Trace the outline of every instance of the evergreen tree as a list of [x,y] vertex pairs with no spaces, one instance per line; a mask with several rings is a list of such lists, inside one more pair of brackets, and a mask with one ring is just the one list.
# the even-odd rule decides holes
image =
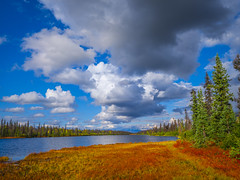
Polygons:
[[[238,54],[234,60],[233,63],[234,68],[238,71],[239,71],[240,74],[240,55]],[[238,89],[238,98],[236,99],[237,101],[237,106],[239,110],[238,118],[240,118],[240,86]],[[240,80],[240,75],[238,78],[239,82]]]
[[213,100],[212,109],[210,134],[211,138],[217,142],[222,141],[226,135],[228,132],[228,134],[232,132],[235,121],[235,119],[231,104],[230,105],[230,100],[232,100],[233,95],[229,92],[229,88],[230,86],[229,82],[230,80],[225,68],[224,68],[220,59],[217,54],[216,59],[216,65],[214,66],[213,79],[214,84],[213,87]]
[[193,114],[192,115],[192,122],[193,120],[192,129],[194,135],[196,131],[197,112],[197,102],[196,91],[193,89],[191,92],[191,109]]
[[196,129],[195,138],[196,144],[201,145],[202,145],[206,142],[207,138],[208,122],[208,115],[205,102],[204,101],[204,97],[202,91],[202,89],[201,88],[198,92],[197,97],[197,118],[195,122],[196,126],[195,124]]
[[174,120],[174,127],[175,129],[173,130],[177,131],[178,129],[177,122],[175,118]]
[[[238,54],[234,60],[233,62],[234,68],[239,71],[240,71],[240,55]],[[240,76],[239,79],[240,81]]]
[[190,130],[191,128],[191,122],[189,118],[187,110],[185,108],[185,130]]
[[189,120],[189,118],[186,108],[185,111],[185,120]]
[[212,108],[212,83],[209,76],[207,72],[206,71],[205,82],[204,86],[205,90],[204,92],[205,96],[205,101],[207,112],[210,118],[211,114]]

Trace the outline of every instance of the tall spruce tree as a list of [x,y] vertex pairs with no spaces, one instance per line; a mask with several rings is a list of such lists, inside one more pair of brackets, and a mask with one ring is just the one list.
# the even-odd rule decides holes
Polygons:
[[226,135],[227,134],[231,133],[233,129],[235,121],[234,113],[231,106],[230,101],[231,101],[233,96],[229,91],[230,84],[229,83],[229,75],[228,75],[226,70],[223,66],[221,61],[218,55],[216,57],[216,65],[214,66],[213,77],[213,83],[214,81],[213,90],[213,99],[211,120],[210,135],[213,140],[217,142],[222,141]]
[[[239,71],[240,71],[240,56],[238,53],[237,55],[233,62],[234,68]],[[239,79],[240,81],[240,76]]]
[[191,109],[193,114],[192,115],[192,120],[193,122],[192,127],[192,131],[194,135],[196,133],[196,129],[197,113],[198,113],[197,110],[197,104],[198,104],[197,100],[196,91],[193,89],[192,88],[191,95]]
[[188,114],[186,109],[184,110],[185,114],[185,130],[188,130],[188,121],[189,119]]
[[210,118],[212,110],[212,83],[209,76],[207,72],[206,73],[205,80],[204,89],[205,89],[204,93],[205,97],[205,101],[207,112]]
[[[238,54],[234,60],[233,63],[234,68],[238,71],[239,71],[240,74],[240,55]],[[240,86],[238,89],[238,98],[236,98],[238,110],[239,110],[238,118],[240,118]],[[238,78],[239,82],[240,80],[240,75]]]
[[186,109],[184,110],[185,114],[185,119],[186,121],[190,119],[189,118],[187,110]]
[[204,97],[202,91],[202,89],[201,88],[198,92],[197,97],[197,118],[195,122],[196,126],[195,141],[197,145],[202,145],[207,141],[208,123],[208,115],[205,102],[204,101]]
[[187,110],[185,108],[185,130],[189,130],[193,127],[190,126],[192,125],[191,122],[190,118],[189,118]]

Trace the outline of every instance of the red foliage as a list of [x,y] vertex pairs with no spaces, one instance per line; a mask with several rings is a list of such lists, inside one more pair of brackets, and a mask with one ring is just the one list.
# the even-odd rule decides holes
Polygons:
[[235,177],[239,177],[240,179],[239,171],[240,173],[240,161],[236,159],[231,158],[229,155],[229,151],[218,148],[220,147],[212,146],[214,145],[204,148],[195,148],[190,142],[182,141],[178,140],[174,145],[174,147],[179,149],[182,153],[190,155],[196,158],[200,158],[202,160],[206,160],[201,162],[203,162],[202,164],[207,167],[209,166],[222,172],[223,172],[229,176]]

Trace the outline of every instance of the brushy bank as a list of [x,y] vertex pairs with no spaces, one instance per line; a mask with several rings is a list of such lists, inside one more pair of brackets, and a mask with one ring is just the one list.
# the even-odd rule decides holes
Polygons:
[[240,179],[240,161],[229,157],[228,151],[225,151],[217,147],[211,146],[207,148],[202,148],[198,149],[193,147],[190,143],[178,140],[180,141],[174,141],[151,143],[136,143],[105,145],[97,145],[86,147],[82,147],[64,148],[60,150],[52,150],[45,153],[35,154],[31,154],[23,160],[16,163],[0,163],[0,179],[92,179],[165,179],[232,179]]

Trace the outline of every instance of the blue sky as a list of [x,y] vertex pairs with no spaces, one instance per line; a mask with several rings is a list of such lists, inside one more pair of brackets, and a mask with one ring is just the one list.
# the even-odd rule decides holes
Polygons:
[[235,95],[237,91],[237,85],[234,81],[237,77],[237,73],[232,67],[231,62],[240,51],[239,26],[240,28],[239,5],[238,0],[222,1],[215,0],[205,3],[198,1],[193,2],[186,0],[180,2],[172,0],[168,2],[134,0],[117,2],[113,1],[51,0],[2,0],[0,8],[0,64],[0,104],[1,118],[8,120],[12,119],[21,122],[29,120],[31,124],[44,124],[74,127],[96,129],[111,129],[135,131],[153,127],[161,122],[167,122],[172,118],[184,118],[183,111],[186,107],[189,111],[189,97],[191,89],[199,89],[204,82],[205,71],[211,73],[214,62],[214,57],[218,53],[233,80],[231,90]]

